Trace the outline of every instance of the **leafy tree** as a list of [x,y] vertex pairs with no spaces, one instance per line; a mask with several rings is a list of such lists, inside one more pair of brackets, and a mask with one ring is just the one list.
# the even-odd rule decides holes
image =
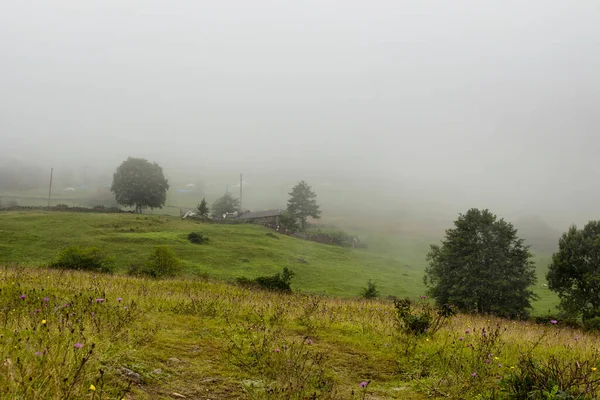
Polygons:
[[551,263],[546,277],[551,290],[559,294],[561,309],[573,316],[582,316],[584,324],[589,325],[592,319],[600,317],[600,221],[589,221],[582,230],[573,225],[559,240],[559,250],[553,254]]
[[285,211],[286,212],[281,213],[279,217],[279,221],[281,226],[291,232],[296,232],[298,229],[297,218],[289,212]]
[[288,204],[287,211],[301,220],[301,227],[303,231],[305,228],[306,220],[309,216],[319,220],[321,212],[316,202],[316,194],[312,191],[310,186],[304,181],[301,181],[293,188],[291,193],[289,193],[290,197]]
[[379,291],[377,288],[375,283],[374,283],[370,280],[368,280],[367,285],[367,287],[363,288],[361,292],[361,297],[365,298],[366,299],[374,299],[378,297],[379,297]]
[[145,159],[130,157],[120,165],[114,174],[111,190],[115,195],[117,203],[127,206],[135,206],[136,213],[142,213],[143,209],[147,207],[154,208],[162,208],[166,201],[166,194],[169,187],[167,179],[164,176],[162,168],[156,163],[151,163]]
[[524,240],[517,236],[517,230],[510,223],[498,218],[488,210],[470,209],[465,215],[461,214],[454,223],[455,228],[447,230],[441,246],[432,245],[427,257],[429,264],[426,270],[424,281],[429,288],[429,295],[435,299],[438,305],[453,305],[463,312],[472,312],[489,313],[501,316],[512,317],[526,315],[531,306],[531,300],[537,297],[530,288],[536,281],[535,269],[528,246],[524,245]]
[[198,212],[200,216],[205,217],[208,215],[209,211],[209,209],[206,201],[204,197],[201,202],[197,207]]
[[240,204],[239,199],[235,198],[227,191],[225,194],[214,202],[212,206],[213,213],[217,215],[222,215],[227,213],[231,213],[239,210]]

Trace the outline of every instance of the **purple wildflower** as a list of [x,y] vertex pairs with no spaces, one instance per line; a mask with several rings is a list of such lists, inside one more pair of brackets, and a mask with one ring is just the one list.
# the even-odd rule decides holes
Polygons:
[[104,299],[102,298],[97,298],[96,301],[96,303],[103,303],[104,301]]
[[120,296],[118,299],[117,297],[117,301],[120,302],[123,300]]
[[49,301],[50,299],[46,297],[43,299],[44,303],[50,302]]
[[45,353],[39,351],[37,352],[35,352],[35,356],[41,356]]
[[76,349],[80,349],[84,346],[82,344],[78,342],[79,343],[75,343],[74,346]]
[[477,375],[477,373],[475,372],[471,374],[472,377],[476,377]]
[[459,341],[463,341],[463,337],[459,337],[458,339]]
[[279,353],[280,351],[279,347],[278,349],[277,347],[274,351],[275,353]]
[[426,295],[422,295],[421,298],[422,299],[427,299],[427,296]]
[[22,294],[20,297],[21,300],[25,300],[26,296],[25,294]]
[[308,339],[307,342],[308,345],[312,345],[313,343],[314,342],[310,339]]
[[367,388],[365,387],[369,384],[365,381],[364,381],[360,383],[360,387],[363,388]]
[[553,320],[550,321],[552,325],[553,324],[557,324],[558,322],[558,321],[553,319]]
[[468,329],[464,332],[467,334],[471,333],[470,332],[470,329]]

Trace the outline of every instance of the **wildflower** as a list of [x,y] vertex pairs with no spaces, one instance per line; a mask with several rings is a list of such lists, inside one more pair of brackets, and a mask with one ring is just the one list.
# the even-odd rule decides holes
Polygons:
[[123,300],[120,296],[118,299],[117,297],[117,301],[120,302]]
[[22,294],[20,297],[21,300],[25,300],[26,296],[25,294]]
[[40,322],[44,325],[45,325],[47,321],[45,319]]
[[552,322],[550,323],[554,325],[558,323],[558,321],[553,319],[554,320],[549,321]]
[[37,352],[35,352],[35,356],[41,356],[45,353],[39,351]]
[[429,338],[426,338],[426,341],[429,342]]
[[97,298],[96,301],[96,303],[103,303],[104,301],[104,299],[102,298]]
[[38,309],[35,309],[37,310],[34,312],[38,313],[42,310]]
[[78,342],[79,343],[75,343],[74,346],[76,349],[80,349],[84,346],[82,344]]
[[499,357],[494,357],[494,360],[498,361],[499,359]]
[[515,367],[513,366],[511,366],[510,369],[515,369]]
[[49,302],[49,298],[46,297],[43,299],[44,303],[45,303]]
[[498,364],[498,367],[501,368],[502,368],[502,364]]
[[470,375],[473,377],[476,377],[477,376],[476,372],[474,372]]
[[93,317],[95,316],[95,312],[92,311],[91,314],[92,318]]
[[597,368],[596,367],[592,367],[591,370],[593,371],[597,371]]
[[422,299],[427,299],[427,296],[426,295],[422,295],[421,298]]
[[360,383],[360,387],[362,388],[366,388],[368,384],[366,381],[364,381]]
[[459,341],[463,341],[463,337],[459,337],[458,339]]
[[310,339],[308,339],[307,342],[308,345],[312,345],[313,343],[314,342]]
[[89,386],[91,387],[89,388],[91,391],[95,391],[96,389],[94,385],[93,384]]
[[490,364],[491,362],[490,358],[489,360],[488,358],[486,361],[486,364]]
[[279,347],[278,349],[277,347],[274,351],[275,353],[279,353],[280,351]]
[[467,334],[471,333],[470,332],[470,329],[468,329],[464,332]]

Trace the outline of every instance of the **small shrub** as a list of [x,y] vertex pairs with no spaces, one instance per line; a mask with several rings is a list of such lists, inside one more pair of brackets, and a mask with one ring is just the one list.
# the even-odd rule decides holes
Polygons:
[[174,252],[166,246],[157,246],[142,269],[142,273],[156,278],[161,277],[177,275],[181,269],[181,261],[176,257]]
[[49,266],[53,268],[94,271],[106,273],[111,273],[114,269],[114,259],[107,257],[96,247],[83,248],[78,246],[73,246],[61,250],[54,261]]
[[378,297],[379,297],[379,292],[376,286],[377,285],[370,280],[367,283],[367,287],[363,288],[361,292],[361,297],[365,298],[366,299],[374,299]]
[[530,355],[525,355],[521,359],[517,370],[502,380],[501,384],[506,392],[510,394],[510,398],[521,399],[581,399],[594,398],[591,394],[596,393],[600,387],[600,380],[593,372],[598,362],[597,358],[585,360],[570,360],[555,356],[550,356],[547,361],[536,360]]
[[456,310],[451,306],[445,305],[437,309],[425,302],[417,309],[412,306],[412,302],[408,297],[400,300],[394,300],[394,305],[396,310],[396,314],[399,324],[400,330],[406,333],[414,335],[422,335],[427,333],[432,334],[438,331],[452,316],[456,315]]
[[208,237],[204,236],[202,233],[198,232],[190,232],[187,237],[190,242],[196,244],[203,244],[208,242],[209,241]]

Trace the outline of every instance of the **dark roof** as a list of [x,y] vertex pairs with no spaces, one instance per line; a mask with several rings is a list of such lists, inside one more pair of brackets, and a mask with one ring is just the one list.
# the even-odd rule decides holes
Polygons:
[[259,211],[253,212],[248,212],[243,214],[239,217],[237,218],[242,219],[253,219],[262,218],[273,217],[278,216],[283,213],[283,210],[278,209],[276,210]]

